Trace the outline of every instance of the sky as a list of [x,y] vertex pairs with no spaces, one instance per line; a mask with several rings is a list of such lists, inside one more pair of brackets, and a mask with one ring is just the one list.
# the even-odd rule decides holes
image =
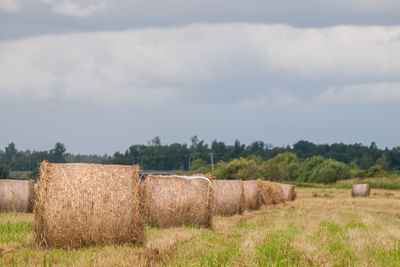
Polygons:
[[248,0],[215,1],[203,0],[170,1],[150,0],[143,1],[101,0],[0,0],[0,150],[13,141],[18,149],[49,150],[58,142],[64,143],[68,152],[84,154],[108,154],[124,150],[133,144],[143,144],[159,135],[162,144],[189,143],[193,134],[208,142],[216,140],[231,144],[237,139],[246,144],[259,140],[278,146],[291,145],[302,139],[319,144],[340,142],[369,144],[374,140],[379,147],[400,147],[400,0],[343,0],[331,1],[309,0],[298,1]]

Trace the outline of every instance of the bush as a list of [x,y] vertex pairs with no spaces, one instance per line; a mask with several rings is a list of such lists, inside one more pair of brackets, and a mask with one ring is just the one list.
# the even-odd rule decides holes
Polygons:
[[200,159],[193,160],[190,167],[188,174],[192,175],[193,174],[198,174],[203,173],[201,174],[211,173],[211,165],[207,164],[204,160],[199,158]]
[[298,177],[299,173],[300,165],[297,156],[293,153],[288,152],[286,153],[278,154],[278,155],[264,163],[262,167],[263,171],[263,177],[269,180],[275,181],[294,180]]
[[232,160],[228,163],[224,162],[219,162],[215,171],[215,175],[217,179],[244,179],[242,180],[257,179],[263,177],[262,169],[260,163],[262,159],[253,157],[254,158],[241,158]]
[[318,166],[324,162],[324,157],[320,156],[314,156],[304,161],[300,168],[299,172],[299,176],[297,180],[300,182],[307,182],[310,178],[312,174]]
[[339,180],[346,179],[350,178],[350,170],[348,166],[344,163],[336,161],[332,159],[328,159],[316,167],[311,176],[309,181],[312,182],[328,184],[329,183],[333,183]]

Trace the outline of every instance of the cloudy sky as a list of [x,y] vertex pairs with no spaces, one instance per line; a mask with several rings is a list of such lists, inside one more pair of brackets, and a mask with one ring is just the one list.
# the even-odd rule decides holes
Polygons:
[[191,136],[196,135],[208,142],[216,139],[231,143],[236,139],[246,143],[259,140],[276,145],[292,144],[302,139],[318,143],[331,143],[336,142],[368,144],[374,140],[381,147],[400,146],[400,0],[343,0],[331,1],[309,0],[297,1],[249,0],[215,1],[203,0],[170,1],[150,0],[0,0],[0,149],[14,141],[19,149],[51,149],[57,141],[63,142],[69,151],[75,153],[111,153],[124,150],[131,144],[145,143],[155,136],[160,136],[163,144],[189,142]]

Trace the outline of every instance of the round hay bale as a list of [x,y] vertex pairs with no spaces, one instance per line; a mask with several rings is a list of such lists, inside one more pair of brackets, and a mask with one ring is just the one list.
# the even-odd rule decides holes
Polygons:
[[245,206],[245,202],[243,188],[243,180],[214,180],[215,190],[215,205],[214,214],[217,215],[230,216],[236,214],[242,214],[244,210]]
[[145,240],[144,233],[144,222],[143,211],[140,205],[141,195],[139,191],[140,179],[139,174],[140,170],[138,166],[107,165],[95,164],[82,164],[78,163],[68,164],[56,164],[43,162],[40,167],[40,171],[35,202],[35,241],[38,246],[45,246],[71,248],[102,244],[110,244],[133,243],[143,244]]
[[295,189],[295,185],[285,184],[278,183],[281,187],[283,191],[283,194],[285,201],[294,201],[296,197]]
[[214,204],[214,190],[211,179],[204,176],[201,178],[193,178],[201,176],[186,177],[188,176],[170,176],[148,175],[145,181],[146,195],[146,199],[148,223],[152,226],[159,227],[171,227],[195,224],[207,227],[211,227]]
[[34,180],[0,180],[0,212],[32,212],[33,208],[34,186]]
[[252,210],[257,210],[260,208],[259,195],[260,188],[262,185],[259,180],[245,180],[247,181],[243,181],[244,199],[244,205],[245,209]]
[[259,193],[258,197],[259,199],[260,205],[268,205],[275,204],[284,203],[285,201],[283,190],[281,186],[277,183],[268,181],[261,181],[260,179],[259,183],[261,183],[260,187],[259,188]]
[[356,184],[352,185],[352,196],[355,197],[368,197],[370,194],[370,185],[368,184]]

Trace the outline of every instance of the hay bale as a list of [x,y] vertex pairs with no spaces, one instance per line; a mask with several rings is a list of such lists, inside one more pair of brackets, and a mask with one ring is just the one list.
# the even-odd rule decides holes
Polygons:
[[355,184],[353,185],[352,186],[352,197],[368,197],[370,194],[370,185],[368,184]]
[[201,176],[205,179],[199,178],[193,178],[198,176],[193,176],[191,180],[184,176],[170,176],[148,175],[145,181],[146,202],[148,215],[148,223],[153,226],[158,227],[170,227],[195,224],[207,227],[211,227],[214,204],[214,190],[211,179]]
[[278,183],[281,187],[282,188],[285,201],[294,201],[296,197],[295,189],[295,185],[285,184]]
[[270,205],[275,204],[284,203],[285,201],[283,190],[281,186],[277,183],[268,181],[261,181],[260,179],[259,193],[258,197],[260,205]]
[[214,214],[218,215],[229,216],[236,214],[242,214],[245,208],[245,202],[243,188],[243,180],[214,180],[215,190],[215,205]]
[[34,186],[34,180],[0,180],[0,212],[32,212],[33,208]]
[[40,171],[35,202],[35,241],[38,246],[45,246],[70,248],[101,244],[144,243],[143,211],[140,205],[141,197],[139,190],[140,179],[138,166],[105,165],[95,164],[55,164],[43,162],[40,167]]
[[259,197],[258,196],[261,184],[262,185],[259,180],[246,180],[248,181],[243,181],[244,199],[244,205],[245,209],[252,210],[258,210],[260,207]]

